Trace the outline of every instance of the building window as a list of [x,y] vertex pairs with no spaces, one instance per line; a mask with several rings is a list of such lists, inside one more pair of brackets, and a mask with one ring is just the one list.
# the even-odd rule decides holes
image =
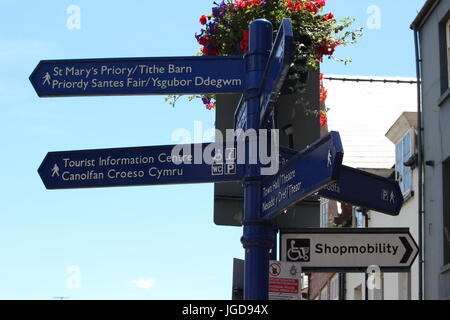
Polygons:
[[447,65],[447,88],[450,87],[450,19],[449,19],[446,24],[446,47]]
[[337,274],[331,279],[330,284],[330,300],[339,300],[339,275]]
[[449,201],[450,197],[450,158],[443,162],[443,216],[444,214],[443,220],[444,224],[443,235],[444,239],[443,243],[444,251],[444,265],[450,264],[450,205]]
[[325,199],[321,199],[320,214],[320,227],[323,228],[328,228],[329,226],[329,200]]
[[363,212],[357,207],[355,207],[354,210],[354,216],[355,220],[354,227],[359,228],[365,228],[365,220]]
[[396,146],[396,166],[395,164],[396,180],[398,181],[405,200],[410,196],[412,189],[412,171],[411,167],[404,166],[404,163],[408,161],[414,154],[414,129],[411,128],[404,136]]
[[328,300],[328,287],[326,286],[321,290],[320,295],[320,300]]
[[449,89],[450,85],[450,21],[449,16],[450,18],[450,11],[439,25],[439,34],[440,32],[439,38],[440,56],[441,64],[440,68],[441,94],[445,94],[448,89]]

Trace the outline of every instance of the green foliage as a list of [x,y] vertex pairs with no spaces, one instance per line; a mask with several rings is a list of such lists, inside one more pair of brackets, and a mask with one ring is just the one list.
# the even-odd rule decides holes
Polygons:
[[[324,57],[340,62],[346,65],[352,60],[334,57],[335,49],[340,46],[347,46],[356,42],[362,34],[362,28],[349,30],[355,19],[349,17],[338,20],[330,13],[323,14],[325,1],[321,0],[309,1],[303,0],[226,0],[215,4],[212,15],[202,17],[207,20],[203,28],[196,38],[203,47],[200,51],[205,55],[239,55],[245,53],[247,40],[244,34],[253,20],[263,18],[272,22],[274,29],[274,33],[276,33],[283,18],[290,18],[293,25],[295,48],[294,60],[286,84],[288,93],[301,93],[305,87],[305,74],[312,69],[317,70]],[[179,97],[170,95],[167,100],[173,107]]]

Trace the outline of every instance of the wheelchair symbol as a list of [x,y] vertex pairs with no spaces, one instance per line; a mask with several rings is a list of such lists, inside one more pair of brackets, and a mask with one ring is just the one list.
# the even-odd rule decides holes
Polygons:
[[308,239],[288,239],[289,248],[287,251],[287,255],[288,261],[297,262],[309,262],[310,260],[310,240]]

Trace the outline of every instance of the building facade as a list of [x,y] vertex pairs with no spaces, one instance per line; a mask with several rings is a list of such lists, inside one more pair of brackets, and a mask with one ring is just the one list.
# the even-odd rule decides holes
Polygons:
[[[415,78],[389,78],[354,76],[335,76],[329,76],[335,80],[324,79],[324,84],[328,91],[327,107],[331,109],[328,113],[328,126],[323,128],[321,134],[325,134],[329,131],[339,131],[344,149],[344,164],[356,168],[365,170],[378,175],[400,179],[403,175],[395,177],[393,168],[395,164],[402,173],[411,173],[405,177],[411,177],[412,171],[396,156],[401,154],[403,158],[415,151],[413,146],[405,150],[405,156],[396,143],[385,137],[386,133],[405,111],[417,111]],[[368,222],[370,227],[407,227],[413,224],[417,224],[417,211],[413,212],[414,205],[408,205],[407,214],[404,210],[399,214],[402,218],[392,221],[386,215],[375,212],[360,212],[353,206],[326,199],[321,199],[320,214],[320,228],[347,227],[366,227]],[[366,274],[311,273],[309,285],[309,300],[325,300],[346,299],[350,300],[379,299],[384,297],[382,291],[366,291]],[[393,287],[401,287],[403,282],[403,275],[399,275],[395,281],[391,281],[391,274],[386,274],[385,288],[390,291],[385,298],[399,299],[411,297],[415,297],[414,291],[416,286],[408,282],[409,287],[400,294]],[[413,183],[417,183],[417,179],[411,178],[402,179],[404,186],[410,189]],[[413,203],[416,198],[412,196],[408,203]],[[417,279],[416,285],[418,281],[416,276],[412,274],[411,279]],[[414,137],[414,132],[409,137]]]
[[[363,211],[358,208],[354,208],[354,227],[363,228],[409,228],[411,234],[417,243],[419,232],[418,196],[417,192],[418,186],[417,153],[416,141],[417,133],[417,112],[404,112],[385,135],[395,146],[395,166],[393,170],[366,170],[372,173],[389,178],[394,178],[398,181],[404,197],[404,204],[398,216],[391,216],[373,211]],[[419,259],[415,260],[409,273],[381,273],[371,280],[371,288],[366,286],[368,280],[365,274],[346,274],[346,299],[351,300],[419,300]]]
[[421,101],[421,106],[419,114],[419,121],[422,133],[420,138],[421,152],[420,156],[423,167],[423,217],[424,299],[450,299],[450,124],[450,0],[428,0],[412,24],[415,35],[418,71],[418,75],[421,79],[420,95]]

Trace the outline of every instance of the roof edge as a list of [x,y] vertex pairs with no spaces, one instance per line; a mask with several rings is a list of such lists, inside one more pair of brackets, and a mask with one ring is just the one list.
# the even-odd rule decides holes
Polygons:
[[426,2],[412,23],[410,27],[413,30],[417,31],[423,24],[427,19],[432,10],[439,4],[440,0],[427,0]]

